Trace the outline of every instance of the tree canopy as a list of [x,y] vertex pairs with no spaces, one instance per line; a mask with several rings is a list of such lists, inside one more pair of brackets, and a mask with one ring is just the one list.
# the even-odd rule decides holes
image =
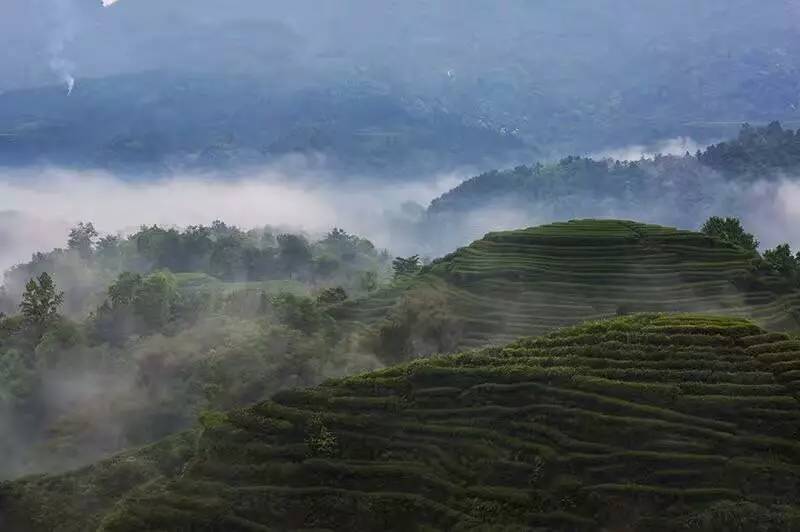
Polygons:
[[758,240],[751,234],[746,232],[742,226],[741,222],[738,218],[713,216],[707,220],[701,229],[703,233],[714,236],[745,249],[754,251],[758,248],[759,244]]

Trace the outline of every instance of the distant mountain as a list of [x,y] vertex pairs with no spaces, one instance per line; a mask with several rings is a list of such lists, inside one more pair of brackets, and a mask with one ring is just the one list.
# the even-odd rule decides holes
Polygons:
[[13,529],[123,532],[147,530],[464,530],[468,529],[557,530],[792,530],[798,519],[797,433],[800,429],[795,368],[800,342],[783,334],[767,333],[744,319],[703,315],[649,315],[586,324],[499,347],[426,359],[372,373],[331,381],[313,389],[282,392],[254,407],[207,415],[194,451],[190,433],[68,475],[26,479],[0,487],[0,523]]
[[719,142],[697,152],[630,161],[570,156],[553,163],[539,163],[502,170],[493,170],[469,179],[432,201],[421,224],[421,232],[434,250],[460,244],[459,239],[476,236],[475,231],[574,218],[594,217],[633,218],[653,223],[683,227],[698,227],[710,216],[722,213],[741,217],[749,222],[771,206],[769,187],[758,187],[757,183],[776,183],[795,176],[800,168],[800,130],[784,129],[777,121],[761,127],[743,126],[738,135],[729,141]]
[[263,83],[250,78],[173,75],[156,72],[83,81],[69,94],[57,87],[8,92],[0,95],[0,166],[47,164],[107,169],[123,174],[150,173],[187,169],[218,169],[233,173],[239,168],[276,161],[288,155],[303,155],[315,160],[323,158],[327,169],[402,177],[464,165],[484,167],[529,157],[536,152],[513,134],[486,126],[438,105],[372,85],[309,86],[298,90],[288,90],[280,83]]
[[[463,166],[495,158],[494,168],[535,158],[510,156],[522,145],[549,159],[687,136],[705,144],[727,136],[743,122],[764,123],[777,118],[787,123],[800,120],[800,48],[794,3],[751,0],[676,0],[664,6],[641,0],[622,5],[615,0],[542,2],[510,0],[501,11],[488,2],[410,0],[401,4],[348,0],[334,9],[309,0],[233,0],[230,4],[204,0],[184,4],[154,0],[119,1],[106,10],[96,2],[50,2],[52,9],[27,2],[10,2],[0,23],[0,49],[14,51],[1,57],[0,135],[19,143],[0,152],[0,163],[24,163],[40,158],[124,167],[134,163],[173,164],[171,156],[190,156],[201,162],[263,161],[263,153],[321,150],[360,168],[413,175],[415,164],[439,169],[441,160]],[[12,91],[60,83],[60,90],[19,94]],[[64,98],[69,77],[78,79],[72,99]]]

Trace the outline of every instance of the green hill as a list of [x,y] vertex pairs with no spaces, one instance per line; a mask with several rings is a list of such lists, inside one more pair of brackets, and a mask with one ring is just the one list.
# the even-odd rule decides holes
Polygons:
[[580,220],[514,231],[493,233],[427,266],[419,275],[366,299],[350,303],[339,310],[338,317],[356,327],[370,326],[377,329],[377,350],[396,356],[396,352],[437,352],[509,342],[519,337],[540,334],[562,326],[634,312],[707,312],[750,318],[769,330],[798,330],[800,293],[789,285],[784,278],[769,270],[757,254],[703,234],[626,221],[608,220]]
[[[54,501],[103,499],[95,492],[34,478],[6,487],[0,508],[4,516],[35,516],[41,520],[33,530],[88,530],[101,521],[104,531],[177,530],[520,530],[543,529],[580,530],[797,530],[800,525],[800,461],[800,412],[797,401],[800,390],[800,341],[780,333],[767,333],[749,321],[725,317],[645,314],[589,323],[537,338],[523,339],[507,346],[434,357],[372,373],[334,381],[309,390],[278,393],[271,401],[207,419],[195,454],[179,475],[141,485],[110,509],[102,504],[68,522],[48,508]],[[105,471],[123,470],[122,480],[135,478],[135,455]],[[82,478],[98,474],[89,468]]]
[[521,220],[554,221],[575,218],[631,217],[648,222],[685,227],[699,227],[711,216],[722,213],[742,218],[749,225],[759,223],[761,206],[768,211],[770,203],[763,199],[779,194],[778,184],[788,176],[796,176],[800,167],[800,130],[786,129],[777,121],[761,127],[744,125],[737,136],[695,152],[682,155],[653,155],[645,159],[635,153],[597,154],[591,157],[569,156],[560,160],[489,171],[471,178],[432,200],[421,223],[420,231],[432,249],[448,249],[491,221],[514,219],[519,227]]

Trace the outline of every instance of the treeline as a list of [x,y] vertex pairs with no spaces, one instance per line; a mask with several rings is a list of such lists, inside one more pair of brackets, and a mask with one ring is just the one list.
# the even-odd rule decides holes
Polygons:
[[[715,217],[708,219],[700,230],[706,234],[717,237],[732,244],[757,253],[760,243],[753,234],[746,232],[739,219],[734,217]],[[763,260],[763,266],[784,277],[790,286],[800,288],[800,251],[793,253],[790,244],[782,243],[773,248],[764,250],[760,255]]]
[[27,282],[18,313],[0,318],[0,451],[6,459],[0,466],[0,478],[33,472],[75,467],[125,447],[143,444],[190,426],[205,409],[230,407],[256,401],[283,388],[314,384],[327,377],[373,368],[378,364],[372,357],[349,352],[348,338],[327,311],[348,297],[341,287],[327,288],[312,296],[244,289],[218,295],[206,290],[187,292],[180,289],[172,273],[160,271],[145,275],[125,272],[107,290],[108,299],[84,320],[71,320],[59,312],[64,296],[47,272]]
[[[461,213],[502,201],[504,206],[537,209],[537,202],[547,202],[546,206],[563,218],[595,216],[610,211],[636,210],[637,206],[673,205],[669,210],[692,213],[719,198],[719,186],[731,181],[760,178],[769,179],[800,168],[800,130],[785,129],[776,121],[764,127],[755,127],[745,124],[736,139],[716,144],[692,154],[687,152],[682,156],[656,156],[652,159],[629,161],[570,156],[551,164],[522,165],[506,170],[495,170],[473,177],[431,202],[428,213],[431,217],[449,212]],[[694,225],[701,220],[677,225]]]
[[112,235],[100,236],[91,223],[82,223],[72,229],[66,247],[45,253],[36,253],[30,262],[16,266],[5,274],[4,293],[0,292],[0,311],[13,311],[28,280],[47,271],[65,290],[65,312],[72,315],[86,312],[103,299],[103,292],[121,273],[130,272],[145,275],[155,271],[165,270],[174,273],[203,273],[223,281],[250,282],[272,280],[293,280],[311,285],[328,284],[341,285],[353,292],[367,292],[375,288],[380,278],[387,273],[390,257],[386,251],[380,251],[369,241],[336,228],[314,243],[301,234],[275,232],[269,227],[247,231],[216,221],[209,226],[190,226],[183,230],[156,226],[146,227],[127,237]]
[[763,177],[777,170],[787,171],[800,167],[800,130],[784,129],[777,120],[764,127],[754,127],[745,123],[736,139],[712,145],[696,154],[697,159],[705,165],[733,176]]
[[[72,230],[65,248],[34,255],[33,260],[8,271],[0,311],[0,427],[0,450],[7,459],[0,467],[0,478],[24,473],[73,467],[128,446],[146,443],[191,425],[205,408],[228,408],[258,400],[282,388],[314,384],[328,377],[373,368],[379,364],[374,357],[351,347],[349,336],[331,316],[330,309],[349,299],[375,291],[392,276],[390,256],[369,241],[335,228],[315,242],[300,234],[275,232],[268,228],[246,231],[217,221],[211,225],[176,229],[146,226],[128,237],[100,236],[91,223],[81,223]],[[411,258],[402,269],[406,275],[417,268],[418,258]]]

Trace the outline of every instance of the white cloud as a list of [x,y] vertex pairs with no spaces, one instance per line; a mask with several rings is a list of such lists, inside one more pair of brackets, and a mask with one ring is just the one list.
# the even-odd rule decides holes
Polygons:
[[598,159],[605,159],[609,158],[622,161],[636,161],[643,158],[650,159],[659,154],[664,155],[683,155],[687,152],[693,154],[698,150],[702,150],[710,144],[701,144],[689,137],[677,137],[675,138],[662,140],[649,145],[633,145],[596,152],[589,155],[590,157]]
[[184,226],[194,224],[207,224],[216,219],[247,228],[266,225],[285,226],[315,233],[327,231],[336,226],[372,239],[377,245],[405,251],[403,239],[392,227],[402,212],[402,205],[409,201],[425,205],[432,199],[456,185],[469,174],[448,174],[411,182],[377,183],[359,179],[347,181],[317,172],[291,171],[270,167],[252,171],[245,177],[229,180],[213,174],[179,175],[157,181],[131,182],[103,172],[82,172],[53,168],[34,170],[7,170],[0,175],[0,269],[28,258],[34,252],[64,245],[69,228],[79,221],[92,221],[102,233],[130,232],[142,225]]

